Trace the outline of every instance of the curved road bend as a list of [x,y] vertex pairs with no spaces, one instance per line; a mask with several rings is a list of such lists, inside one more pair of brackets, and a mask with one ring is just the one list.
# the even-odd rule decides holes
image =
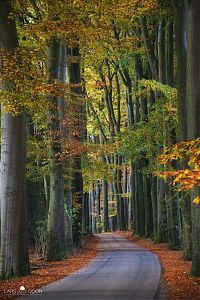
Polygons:
[[100,242],[99,244],[100,252],[96,258],[86,267],[60,280],[46,286],[42,288],[42,293],[34,296],[22,297],[19,299],[28,300],[106,300],[139,300],[162,299],[156,296],[159,285],[161,272],[161,268],[157,255],[145,250],[122,237],[114,234],[99,234]]

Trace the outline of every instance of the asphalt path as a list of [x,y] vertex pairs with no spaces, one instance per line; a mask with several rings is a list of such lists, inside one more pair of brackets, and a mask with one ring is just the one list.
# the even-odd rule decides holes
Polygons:
[[119,300],[136,300],[165,299],[157,296],[161,273],[161,268],[158,257],[154,254],[144,249],[120,236],[113,234],[99,234],[100,239],[99,246],[100,251],[97,257],[86,267],[60,280],[46,286],[42,288],[42,292],[31,296],[18,298],[18,299],[37,300]]

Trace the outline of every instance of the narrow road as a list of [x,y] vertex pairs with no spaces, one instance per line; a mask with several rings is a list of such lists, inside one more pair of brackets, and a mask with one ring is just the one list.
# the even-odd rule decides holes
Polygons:
[[145,250],[121,237],[114,234],[100,234],[100,246],[99,244],[100,251],[99,255],[86,267],[71,275],[44,287],[41,294],[40,294],[19,299],[36,300],[95,300],[139,300],[162,299],[156,296],[160,281],[161,269],[159,261],[156,255],[150,252]]

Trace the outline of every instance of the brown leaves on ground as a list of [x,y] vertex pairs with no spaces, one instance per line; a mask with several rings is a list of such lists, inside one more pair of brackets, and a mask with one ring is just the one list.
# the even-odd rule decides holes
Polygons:
[[[20,287],[23,286],[29,291],[33,291],[47,284],[51,283],[64,277],[80,269],[85,266],[96,256],[98,251],[97,248],[99,238],[97,236],[93,236],[86,239],[85,240],[80,250],[76,251],[77,252],[65,260],[59,261],[53,261],[49,262],[31,260],[31,266],[34,266],[34,270],[33,270],[31,275],[26,276],[19,278],[4,281],[0,282],[0,299],[2,300],[15,299],[20,296],[16,294],[20,291]],[[8,293],[13,294],[8,296]]]
[[173,251],[169,249],[168,244],[156,244],[150,239],[146,239],[135,236],[130,232],[121,232],[122,235],[127,238],[131,241],[136,243],[142,247],[146,248],[159,256],[162,265],[164,269],[164,279],[169,289],[170,296],[170,300],[195,300],[200,299],[200,278],[189,277],[189,273],[191,266],[191,262],[183,260],[182,251]]

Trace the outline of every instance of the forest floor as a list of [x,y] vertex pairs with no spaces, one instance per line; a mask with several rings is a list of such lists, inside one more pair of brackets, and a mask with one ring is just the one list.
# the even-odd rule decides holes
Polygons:
[[133,233],[128,231],[126,232],[119,232],[119,234],[125,237],[129,240],[153,252],[159,256],[163,270],[163,277],[161,280],[161,289],[168,289],[169,293],[169,300],[196,300],[200,299],[200,278],[189,277],[189,273],[191,266],[191,262],[183,260],[182,251],[173,251],[169,249],[168,244],[157,244],[150,239],[142,238],[132,234]]
[[64,260],[60,261],[45,262],[44,260],[41,260],[32,254],[31,257],[31,267],[32,271],[30,275],[19,278],[4,281],[0,282],[0,300],[16,299],[20,296],[25,294],[26,292],[20,291],[20,287],[24,286],[28,293],[33,293],[43,286],[58,280],[80,269],[85,266],[97,255],[98,251],[98,243],[99,237],[95,236],[85,238],[85,239],[82,245],[81,249],[77,250],[73,255]]

